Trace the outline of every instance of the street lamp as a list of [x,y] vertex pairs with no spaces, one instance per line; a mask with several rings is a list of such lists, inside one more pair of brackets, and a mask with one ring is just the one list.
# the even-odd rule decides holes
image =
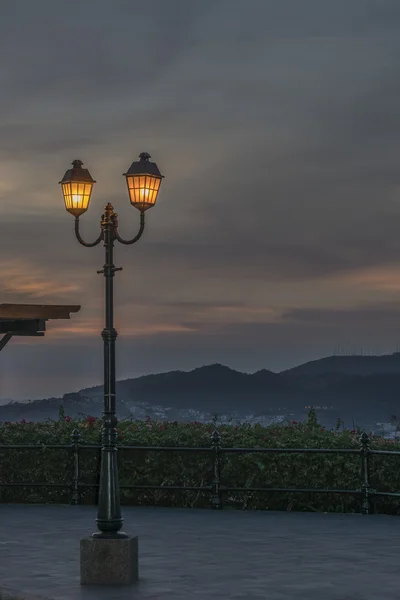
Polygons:
[[67,170],[61,182],[66,210],[75,216],[75,233],[78,240],[84,247],[93,247],[103,241],[105,248],[105,263],[102,270],[96,272],[103,273],[105,278],[105,327],[101,334],[104,341],[104,407],[102,429],[102,442],[97,526],[99,531],[92,534],[93,538],[109,539],[128,538],[127,534],[121,532],[123,520],[121,514],[117,460],[116,404],[115,345],[117,334],[113,324],[113,274],[123,268],[116,268],[113,263],[113,254],[114,242],[117,240],[123,244],[132,244],[138,241],[143,232],[145,224],[145,211],[155,205],[160,187],[162,176],[156,164],[149,161],[150,157],[149,153],[140,153],[140,160],[133,163],[125,174],[131,204],[140,211],[140,227],[136,236],[129,240],[121,239],[118,230],[118,219],[113,207],[109,202],[105,207],[101,222],[101,233],[94,242],[88,243],[83,240],[79,231],[79,217],[88,209],[93,186],[95,182],[80,160],[72,161],[73,168]]

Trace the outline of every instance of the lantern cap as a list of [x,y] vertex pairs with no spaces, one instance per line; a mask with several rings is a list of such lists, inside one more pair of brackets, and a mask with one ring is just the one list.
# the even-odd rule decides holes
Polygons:
[[97,183],[90,174],[89,170],[85,168],[82,168],[83,162],[78,159],[72,162],[73,168],[67,170],[63,178],[59,183],[61,184],[70,182],[83,183]]
[[140,160],[133,162],[127,172],[122,174],[125,176],[144,175],[148,175],[160,178],[164,177],[160,172],[155,162],[150,162],[149,159],[151,158],[150,154],[146,152],[142,152],[139,156]]

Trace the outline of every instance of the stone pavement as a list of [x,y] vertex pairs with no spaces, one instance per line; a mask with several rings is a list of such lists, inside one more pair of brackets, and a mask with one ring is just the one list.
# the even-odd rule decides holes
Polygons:
[[139,536],[139,557],[140,581],[132,586],[116,588],[81,586],[79,582],[79,540],[95,531],[96,508],[88,506],[0,504],[0,594],[3,586],[55,600],[376,600],[400,600],[400,518],[395,516],[274,512],[132,507],[123,507],[124,532]]

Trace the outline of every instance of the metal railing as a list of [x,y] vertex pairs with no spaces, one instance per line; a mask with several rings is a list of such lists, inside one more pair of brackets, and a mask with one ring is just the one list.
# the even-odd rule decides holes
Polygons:
[[[400,497],[400,493],[394,492],[380,492],[372,488],[370,484],[370,456],[375,455],[400,455],[399,451],[379,450],[371,450],[369,436],[365,432],[360,436],[360,449],[334,448],[264,448],[260,447],[246,448],[238,448],[222,447],[219,431],[214,431],[211,436],[211,447],[170,447],[118,445],[118,449],[123,450],[190,453],[212,453],[212,469],[213,475],[212,482],[208,485],[203,486],[167,485],[120,485],[120,489],[128,489],[184,491],[209,491],[211,498],[211,508],[216,509],[223,509],[222,495],[229,492],[300,493],[322,493],[358,495],[361,497],[361,514],[366,515],[371,513],[371,500],[377,496]],[[283,488],[267,487],[234,487],[226,486],[221,483],[221,455],[230,453],[239,453],[243,454],[254,453],[306,454],[310,453],[321,454],[358,454],[361,460],[360,477],[360,488],[356,489]],[[85,488],[98,488],[100,484],[92,483],[84,483],[80,481],[80,452],[86,449],[100,449],[102,444],[87,444],[81,441],[81,435],[78,430],[74,428],[71,444],[20,444],[14,445],[0,444],[0,450],[23,449],[41,450],[46,449],[67,449],[72,451],[73,459],[73,474],[72,481],[61,483],[38,483],[29,482],[7,483],[0,481],[0,488],[23,487],[31,487],[62,488],[71,490],[71,504],[78,505],[81,501],[81,490]]]

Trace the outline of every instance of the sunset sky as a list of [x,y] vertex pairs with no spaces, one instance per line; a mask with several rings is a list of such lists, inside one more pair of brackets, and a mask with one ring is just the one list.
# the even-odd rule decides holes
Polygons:
[[1,303],[82,304],[82,310],[69,321],[50,322],[45,339],[13,339],[1,353],[0,398],[36,398],[58,395],[102,382],[103,276],[95,274],[104,264],[103,246],[85,250],[74,238],[74,218],[65,211],[59,181],[73,159],[80,158],[97,181],[89,210],[81,219],[81,233],[91,241],[98,235],[102,206],[111,200],[120,216],[120,234],[131,238],[139,226],[139,213],[129,203],[123,173],[142,151],[148,151],[165,176],[157,206],[147,213],[147,228],[141,241],[132,247],[116,246],[115,264],[125,269],[116,275],[117,378],[176,369],[189,369],[216,362],[249,372],[264,368],[277,371],[333,353],[336,345],[393,352],[400,341],[400,6],[399,0],[16,0],[0,6],[0,99]]

